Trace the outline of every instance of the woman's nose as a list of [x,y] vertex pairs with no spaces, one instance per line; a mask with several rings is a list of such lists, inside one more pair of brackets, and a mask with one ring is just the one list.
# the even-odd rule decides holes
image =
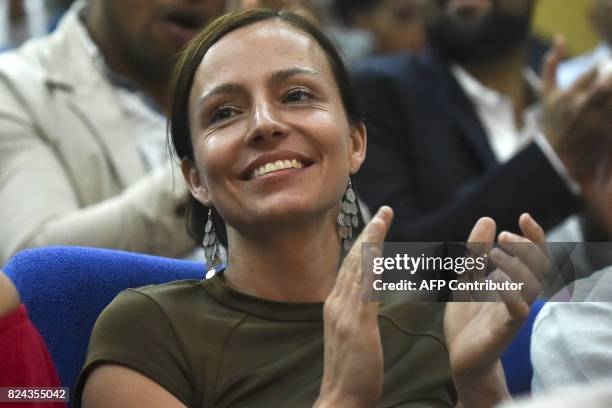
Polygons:
[[261,143],[274,140],[280,140],[288,135],[288,130],[287,126],[283,121],[280,112],[272,103],[266,102],[259,102],[255,107],[252,114],[251,124],[247,139],[249,143]]

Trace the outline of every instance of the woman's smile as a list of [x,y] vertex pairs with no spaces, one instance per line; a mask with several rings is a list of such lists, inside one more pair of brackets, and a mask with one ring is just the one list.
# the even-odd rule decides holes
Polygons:
[[294,173],[298,170],[308,167],[313,164],[313,160],[302,154],[289,150],[280,150],[270,153],[261,155],[254,160],[250,162],[246,169],[242,173],[244,178],[251,180],[265,176],[269,177],[273,174],[281,173],[282,174],[288,173],[290,174]]
[[300,161],[294,159],[292,160],[284,159],[286,160],[278,160],[274,162],[270,162],[266,164],[261,166],[252,172],[250,176],[251,179],[261,177],[266,175],[284,170],[295,169],[300,169],[304,167],[304,164]]

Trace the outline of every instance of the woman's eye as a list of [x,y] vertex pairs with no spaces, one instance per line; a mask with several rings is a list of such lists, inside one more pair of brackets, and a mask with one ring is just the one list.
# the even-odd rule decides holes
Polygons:
[[308,90],[300,88],[298,88],[290,91],[289,91],[285,97],[285,101],[288,102],[292,103],[299,102],[304,102],[310,100],[312,97],[312,95]]
[[214,111],[211,116],[210,119],[210,123],[212,124],[232,117],[237,113],[235,109],[229,106],[222,106]]

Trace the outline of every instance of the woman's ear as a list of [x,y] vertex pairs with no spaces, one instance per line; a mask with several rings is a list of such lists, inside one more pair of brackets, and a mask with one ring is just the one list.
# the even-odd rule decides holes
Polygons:
[[357,172],[365,159],[367,144],[367,131],[363,121],[360,121],[352,126],[350,137],[351,142],[349,146],[349,162],[352,175]]
[[181,159],[181,171],[193,197],[205,206],[208,206],[210,202],[210,194],[206,184],[200,176],[199,172],[190,159]]

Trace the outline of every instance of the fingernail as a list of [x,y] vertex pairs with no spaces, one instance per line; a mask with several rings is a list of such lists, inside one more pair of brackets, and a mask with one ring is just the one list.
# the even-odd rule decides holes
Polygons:
[[378,210],[376,214],[376,217],[382,217],[384,213],[391,213],[392,211],[390,207],[385,205],[386,206],[381,206]]
[[538,225],[534,218],[530,215],[529,216],[529,222],[532,226],[537,227]]

